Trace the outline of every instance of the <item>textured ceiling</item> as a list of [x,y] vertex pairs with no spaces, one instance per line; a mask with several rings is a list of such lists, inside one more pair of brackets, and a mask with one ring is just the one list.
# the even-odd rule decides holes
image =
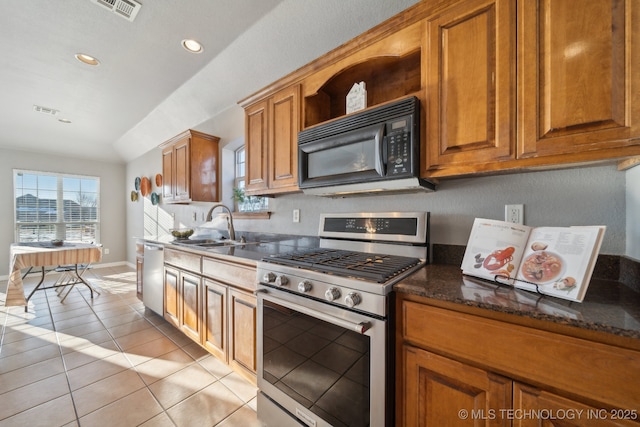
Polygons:
[[[411,5],[416,0],[137,0],[143,5],[134,22],[130,22],[88,0],[26,0],[17,2],[0,1],[0,147],[10,148],[119,162],[131,161],[186,128],[194,128],[230,108],[243,98]],[[179,43],[186,38],[195,38],[205,45],[204,52],[196,55],[186,52]],[[102,62],[98,67],[90,67],[77,61],[74,53],[92,54]],[[33,112],[33,104],[60,111],[55,117]],[[70,124],[60,123],[58,117],[72,120]]]

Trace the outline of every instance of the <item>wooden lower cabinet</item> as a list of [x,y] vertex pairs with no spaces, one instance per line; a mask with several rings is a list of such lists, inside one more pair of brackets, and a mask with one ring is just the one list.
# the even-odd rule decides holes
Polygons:
[[143,263],[144,261],[142,256],[136,256],[136,295],[139,300],[143,302]]
[[255,266],[206,257],[202,257],[189,253],[165,248],[164,287],[165,319],[181,330],[186,335],[255,385],[257,364],[256,353],[256,298],[250,291],[254,285],[256,273]]
[[228,362],[227,351],[228,336],[227,331],[227,303],[228,287],[220,283],[205,278],[204,282],[202,322],[203,324],[203,346],[211,353],[224,362]]
[[522,427],[555,426],[559,427],[596,426],[608,427],[613,426],[639,426],[637,422],[640,417],[638,408],[630,409],[610,409],[599,407],[598,408],[533,387],[515,382],[514,387],[513,427]]
[[179,283],[180,271],[176,268],[165,266],[164,271],[164,318],[178,328],[180,326],[179,317]]
[[251,294],[234,289],[229,291],[229,335],[230,339],[229,348],[229,364],[236,369],[249,375],[255,377],[257,367],[256,354],[256,297]]
[[187,272],[181,272],[180,280],[181,296],[181,314],[180,329],[188,336],[199,343],[201,339],[201,315],[200,313],[202,289],[201,284],[201,277]]
[[554,323],[551,330],[544,329],[537,323],[533,327],[525,319],[515,318],[510,321],[429,305],[430,300],[416,296],[400,295],[397,301],[396,425],[403,426],[569,426],[640,426],[640,351],[635,346],[627,347],[596,340],[589,332],[588,339],[558,332]]
[[200,343],[201,326],[200,321],[200,310],[202,294],[200,276],[171,266],[165,266],[164,271],[164,300],[165,310],[164,317],[171,323],[192,339]]
[[403,346],[404,377],[405,425],[414,426],[436,427],[449,425],[464,426],[510,426],[508,419],[497,416],[501,408],[510,408],[512,397],[512,380],[411,346]]

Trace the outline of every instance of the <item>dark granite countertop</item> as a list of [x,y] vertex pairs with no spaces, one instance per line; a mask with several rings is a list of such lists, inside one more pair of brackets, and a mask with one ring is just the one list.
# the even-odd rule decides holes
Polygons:
[[640,293],[615,280],[592,279],[583,302],[578,303],[503,286],[463,275],[459,265],[429,264],[395,285],[394,290],[399,293],[415,295],[468,307],[473,307],[567,325],[589,330],[608,333],[624,337],[640,339]]
[[316,247],[320,244],[318,237],[254,233],[238,233],[237,238],[244,237],[250,243],[243,245],[213,247],[209,248],[199,248],[195,246],[187,246],[175,242],[172,236],[148,236],[141,239],[143,240],[155,243],[160,243],[172,248],[194,253],[205,256],[212,256],[233,257],[251,261],[258,261],[271,255],[294,251],[299,249]]

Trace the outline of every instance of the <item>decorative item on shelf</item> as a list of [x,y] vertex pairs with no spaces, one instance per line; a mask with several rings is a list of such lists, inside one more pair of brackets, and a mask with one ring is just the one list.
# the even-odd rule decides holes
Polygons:
[[152,193],[151,194],[151,199],[152,205],[157,205],[159,202],[160,197],[159,193],[154,192]]
[[162,175],[160,174],[156,174],[155,178],[155,182],[157,187],[162,187],[163,182],[162,179]]
[[359,83],[355,83],[350,90],[347,95],[346,100],[346,112],[347,114],[361,110],[367,108],[367,94],[364,80]]
[[135,190],[138,191],[140,190],[141,180],[141,178],[140,177],[136,177],[135,180]]
[[267,210],[267,198],[263,197],[255,196],[247,196],[245,193],[243,188],[233,187],[233,193],[232,198],[237,204],[237,210],[240,212],[259,212]]
[[56,239],[50,241],[53,246],[60,247],[64,245],[64,240]]
[[130,197],[132,202],[138,201],[138,192],[136,190],[132,190],[131,193]]
[[143,177],[141,181],[140,187],[141,195],[145,197],[150,194],[151,190],[151,184],[150,180],[146,177]]

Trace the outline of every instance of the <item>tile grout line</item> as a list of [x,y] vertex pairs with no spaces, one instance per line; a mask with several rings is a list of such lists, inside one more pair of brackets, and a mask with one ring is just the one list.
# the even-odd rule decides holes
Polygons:
[[[151,390],[138,370],[116,339],[109,330],[93,307],[89,302],[85,296],[81,292],[81,296],[87,305],[94,314],[107,333],[114,342],[119,351],[125,358],[131,366],[129,369],[133,370],[153,398],[175,427],[176,425],[175,421],[169,415],[164,407]],[[137,313],[135,309],[118,295],[120,301]],[[145,321],[157,329],[154,324],[149,321],[146,317],[142,316]],[[155,414],[150,418],[142,422],[141,424],[149,421],[160,414]],[[137,390],[125,396],[121,396],[118,400],[128,396],[138,391]],[[77,419],[79,426],[80,424],[80,418]],[[102,408],[97,408],[94,412]]]
[[74,397],[72,391],[69,377],[67,367],[62,349],[60,338],[51,309],[51,305],[49,299],[49,295],[47,290],[45,290],[45,299],[47,303],[47,307],[53,330],[55,333],[56,340],[58,349],[63,367],[68,388],[75,416],[76,422],[80,425],[77,408]]

